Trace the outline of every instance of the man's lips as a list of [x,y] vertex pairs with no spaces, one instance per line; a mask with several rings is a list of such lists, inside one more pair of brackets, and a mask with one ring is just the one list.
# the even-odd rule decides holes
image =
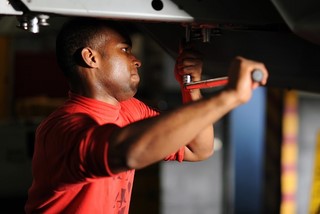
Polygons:
[[133,72],[135,73],[131,73],[131,77],[134,79],[138,79],[139,81],[140,77],[138,73],[139,72]]

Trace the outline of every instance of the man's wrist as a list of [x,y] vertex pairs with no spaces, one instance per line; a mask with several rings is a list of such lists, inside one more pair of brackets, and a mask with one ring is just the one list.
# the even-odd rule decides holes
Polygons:
[[183,101],[184,103],[192,101],[194,101],[198,100],[202,98],[202,95],[200,89],[194,89],[190,90],[183,88],[181,89],[182,93]]

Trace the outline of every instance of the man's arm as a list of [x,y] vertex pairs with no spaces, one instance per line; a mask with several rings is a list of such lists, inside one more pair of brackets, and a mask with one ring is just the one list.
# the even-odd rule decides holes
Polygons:
[[[180,85],[182,95],[183,103],[186,103],[202,99],[201,93],[199,89],[188,90],[184,88],[183,77],[185,75],[189,75],[193,81],[201,81],[203,63],[201,54],[199,52],[189,49],[181,52],[176,61],[175,70],[175,76]],[[184,161],[198,161],[206,159],[212,155],[214,150],[214,133],[213,124],[210,124],[206,127],[193,139],[185,146],[185,150]]]
[[109,140],[108,160],[111,171],[115,173],[130,169],[139,169],[164,159],[166,156],[175,152],[180,148],[188,145],[204,130],[216,122],[227,113],[238,106],[248,101],[252,95],[252,90],[259,86],[259,83],[253,82],[251,78],[251,73],[256,68],[262,70],[264,77],[261,84],[266,84],[268,74],[266,69],[263,64],[239,57],[234,60],[230,67],[229,76],[229,82],[225,90],[216,95],[209,98],[204,98],[182,106],[175,110],[150,119],[143,120],[115,130]]
[[[208,158],[213,154],[214,150],[214,128],[212,123],[211,123],[197,134],[197,136],[185,146],[185,151],[184,160],[187,161],[199,161],[204,160]],[[189,102],[196,101],[202,99],[202,96],[199,89],[197,89],[190,91],[186,91],[182,88],[182,93],[184,98],[183,101],[185,104]]]

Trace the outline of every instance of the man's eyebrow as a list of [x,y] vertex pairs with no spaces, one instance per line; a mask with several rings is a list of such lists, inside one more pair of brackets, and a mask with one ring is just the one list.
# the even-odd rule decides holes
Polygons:
[[129,45],[128,46],[132,47],[132,42],[128,40],[120,42],[123,44]]

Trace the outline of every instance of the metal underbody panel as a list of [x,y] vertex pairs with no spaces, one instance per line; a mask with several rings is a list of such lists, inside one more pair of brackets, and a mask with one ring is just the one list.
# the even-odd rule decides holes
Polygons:
[[61,0],[0,0],[0,16],[16,16],[20,22],[20,28],[34,32],[41,31],[41,27],[49,24],[56,17],[83,16],[122,20],[130,22],[139,30],[149,34],[174,58],[177,54],[180,40],[186,37],[186,28],[191,29],[191,39],[196,41],[198,48],[202,50],[206,56],[205,63],[205,72],[208,77],[217,77],[225,75],[230,61],[235,55],[240,55],[265,62],[270,72],[269,86],[289,88],[320,92],[320,61],[320,15],[317,0],[310,0],[290,2],[283,0],[262,0],[258,1],[252,0],[147,0],[94,0],[90,1],[78,0],[65,1]]

